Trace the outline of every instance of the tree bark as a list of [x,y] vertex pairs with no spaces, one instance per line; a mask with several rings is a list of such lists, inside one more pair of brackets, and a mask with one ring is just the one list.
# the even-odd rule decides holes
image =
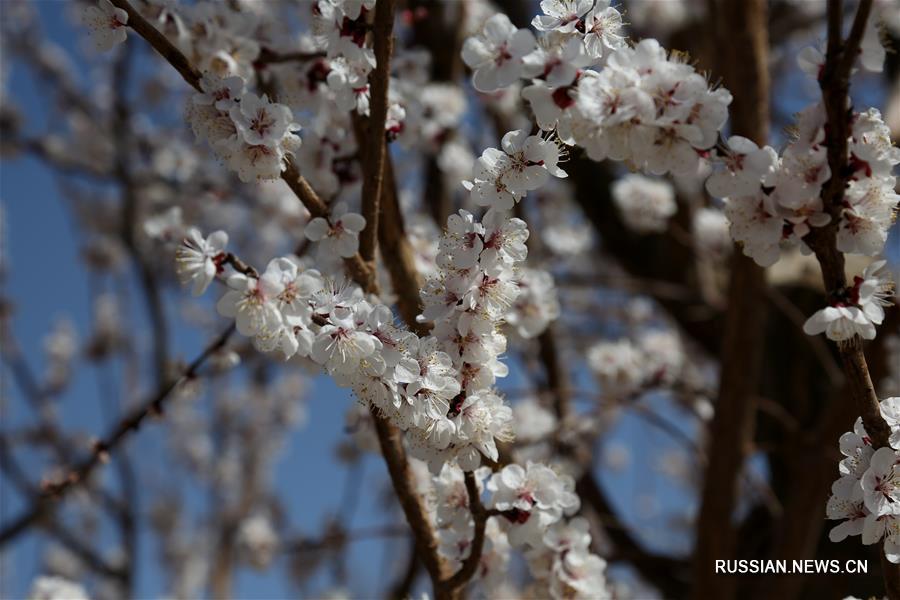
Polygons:
[[[698,599],[715,598],[724,600],[736,596],[736,579],[716,574],[714,568],[715,560],[733,558],[736,550],[736,527],[732,520],[738,497],[740,476],[753,438],[756,404],[755,400],[763,349],[763,329],[766,305],[764,271],[735,246],[729,288],[721,366],[720,387],[713,421],[696,536],[693,597]],[[750,138],[760,145],[765,144],[768,136],[769,104],[767,9],[765,0],[746,0],[742,2],[723,2],[717,6],[717,32],[730,38],[719,42],[721,69],[725,85],[732,91],[732,133]]]

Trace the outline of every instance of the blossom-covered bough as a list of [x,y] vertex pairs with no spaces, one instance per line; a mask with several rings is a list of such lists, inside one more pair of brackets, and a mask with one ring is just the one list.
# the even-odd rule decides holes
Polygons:
[[[827,506],[828,519],[845,519],[830,535],[835,541],[860,533],[864,544],[883,544],[887,594],[900,598],[900,481],[893,480],[900,453],[900,399],[876,397],[862,346],[884,321],[890,290],[877,259],[847,282],[844,255],[880,256],[898,203],[893,172],[900,156],[879,110],[852,108],[847,91],[854,68],[881,69],[884,49],[873,38],[872,0],[862,0],[844,39],[842,1],[829,1],[827,50],[801,53],[802,64],[820,84],[823,99],[802,110],[781,152],[767,145],[767,118],[747,106],[768,102],[765,38],[728,50],[723,86],[713,84],[684,55],[668,51],[656,39],[628,40],[621,12],[604,0],[544,0],[530,30],[474,1],[459,48],[452,48],[470,70],[474,89],[486,95],[501,140],[463,164],[469,150],[452,137],[466,99],[449,87],[419,89],[420,56],[395,51],[395,0],[318,0],[312,3],[311,31],[298,50],[278,52],[271,32],[251,19],[233,24],[206,4],[194,10],[167,3],[102,0],[83,14],[98,48],[106,51],[136,32],[191,86],[184,115],[198,142],[243,183],[283,181],[295,208],[277,208],[276,219],[305,209],[293,253],[240,256],[228,246],[236,236],[226,228],[201,231],[174,208],[146,220],[144,231],[174,256],[174,274],[195,296],[214,294],[216,313],[234,323],[174,379],[159,367],[159,389],[93,446],[88,458],[46,482],[34,505],[0,533],[2,543],[51,513],[55,501],[84,483],[149,416],[162,414],[170,396],[196,379],[203,364],[220,353],[236,331],[266,361],[316,368],[359,400],[356,436],[376,441],[414,540],[413,569],[421,562],[436,598],[459,598],[470,588],[489,598],[511,594],[506,574],[512,550],[520,551],[528,567],[532,597],[616,598],[594,524],[582,514],[585,501],[602,517],[614,510],[590,471],[593,420],[582,425],[550,325],[562,312],[551,273],[526,262],[537,244],[579,247],[573,229],[554,239],[549,215],[543,240],[532,240],[525,198],[540,198],[569,177],[571,156],[625,163],[633,172],[611,185],[611,199],[626,228],[638,236],[660,235],[677,219],[679,187],[687,181],[722,200],[694,213],[695,254],[728,254],[727,226],[737,251],[733,259],[717,401],[712,409],[699,367],[692,373],[678,334],[651,328],[587,347],[586,363],[606,396],[626,406],[654,389],[684,392],[690,412],[700,421],[712,420],[707,451],[698,458],[705,469],[692,581],[694,597],[732,597],[735,590],[713,576],[711,561],[736,555],[731,521],[745,477],[741,475],[757,402],[751,386],[759,370],[764,268],[800,251],[820,264],[829,305],[809,316],[802,330],[835,341],[848,394],[862,417],[840,441],[840,476]],[[416,245],[425,226],[408,219],[389,143],[431,155],[439,176],[466,191],[465,208],[437,216],[442,232],[437,243]],[[534,339],[550,402],[509,406],[497,383],[509,374],[508,343]],[[687,561],[662,559],[613,524],[603,537],[622,553],[638,554],[637,571],[667,595],[684,595],[685,584],[659,572],[661,568],[684,573]],[[278,538],[266,515],[249,513],[226,530],[256,565],[270,563]],[[751,38],[763,27],[764,3],[755,1],[722,10],[725,21],[746,19]],[[84,594],[64,580],[42,579],[34,595]],[[518,122],[502,104],[521,99],[531,114]],[[635,302],[623,320],[640,323],[647,308]],[[356,176],[359,200],[343,188]],[[176,427],[189,427],[190,415],[179,414]],[[743,59],[753,67],[739,82]],[[139,254],[130,233],[124,243]],[[271,417],[280,432],[277,403]],[[122,163],[112,169],[130,178]]]

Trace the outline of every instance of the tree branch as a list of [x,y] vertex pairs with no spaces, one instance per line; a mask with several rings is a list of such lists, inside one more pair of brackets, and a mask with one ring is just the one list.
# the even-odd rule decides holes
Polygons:
[[415,488],[414,479],[398,430],[386,419],[378,414],[373,406],[371,410],[379,441],[397,497],[415,537],[417,550],[437,592],[437,585],[447,577],[447,566],[438,553],[438,545],[435,532],[422,504],[422,500]]
[[99,465],[107,461],[110,453],[132,433],[137,431],[148,416],[162,414],[166,401],[179,384],[196,376],[199,369],[208,358],[223,347],[235,329],[233,324],[216,338],[187,368],[179,378],[160,388],[155,394],[129,413],[105,438],[94,443],[89,457],[68,470],[67,475],[57,481],[45,483],[41,494],[36,498],[31,507],[0,531],[0,548],[35,522],[44,516],[54,501],[62,498],[74,487],[84,482]]
[[360,234],[360,254],[364,260],[370,263],[374,261],[385,166],[386,143],[384,134],[389,100],[390,61],[393,45],[394,0],[380,0],[375,7],[374,34],[374,52],[377,63],[369,77],[370,97],[370,111],[367,134],[364,143],[367,147],[364,152],[362,194],[362,208],[363,216],[366,220],[366,226]]
[[486,521],[490,514],[481,502],[478,486],[474,474],[469,471],[464,473],[465,483],[469,501],[469,506],[474,522],[474,534],[469,555],[464,561],[460,569],[450,577],[442,582],[441,586],[450,597],[455,596],[471,580],[480,564],[485,538]]
[[201,76],[200,72],[191,65],[189,61],[180,50],[171,43],[165,35],[158,30],[149,22],[126,0],[110,0],[113,5],[125,11],[128,15],[127,26],[131,28],[144,39],[167,61],[176,69],[186,82],[199,92],[202,92],[199,83]]
[[[764,271],[736,247],[733,255],[722,351],[720,386],[713,420],[699,514],[696,525],[693,597],[729,599],[736,595],[736,579],[717,576],[713,567],[715,560],[733,558],[736,550],[736,532],[732,519],[745,458],[751,446],[755,424],[755,400],[764,347],[763,330],[766,303]],[[734,98],[731,113],[733,134],[746,136],[762,146],[768,140],[769,94],[767,11],[765,0],[747,0],[743,2],[722,2],[717,5],[717,30],[721,36],[727,32],[731,39],[720,41],[722,75]]]
[[[828,40],[825,64],[819,81],[827,118],[825,129],[828,162],[832,177],[822,187],[823,208],[833,217],[828,225],[813,230],[805,239],[819,261],[826,293],[830,296],[840,293],[846,286],[844,255],[837,249],[836,240],[845,189],[848,183],[847,167],[851,114],[848,106],[850,73],[858,55],[863,34],[872,8],[873,0],[861,0],[847,39],[841,42],[842,0],[828,0]],[[849,390],[875,448],[887,447],[891,429],[880,414],[880,405],[871,380],[859,337],[855,336],[851,340],[838,344],[838,350]],[[883,573],[887,595],[893,600],[900,598],[900,567],[882,559]]]

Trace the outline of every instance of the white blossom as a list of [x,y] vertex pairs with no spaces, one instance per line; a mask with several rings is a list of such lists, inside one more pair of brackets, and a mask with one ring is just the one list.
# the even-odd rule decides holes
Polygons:
[[109,0],[99,0],[95,5],[88,5],[83,9],[82,18],[85,25],[90,28],[92,40],[99,51],[107,51],[126,40],[127,36],[126,26],[128,22],[128,15],[126,11],[113,5]]
[[340,203],[333,208],[331,216],[327,219],[320,217],[311,220],[304,231],[305,236],[311,241],[319,242],[320,252],[327,254],[335,254],[341,257],[348,258],[354,256],[358,250],[359,240],[359,233],[365,228],[366,224],[365,218],[356,213],[348,212],[346,204]]
[[466,65],[474,70],[473,84],[476,89],[483,92],[490,92],[510,85],[521,76],[523,67],[523,57],[535,48],[535,40],[533,35],[528,29],[517,29],[504,14],[498,13],[486,21],[479,35],[465,39],[462,51],[462,57]]
[[228,240],[228,235],[223,231],[215,231],[205,239],[197,228],[191,228],[176,252],[176,270],[182,284],[192,283],[192,293],[196,296],[202,295],[213,280],[221,268],[222,262],[225,257],[224,250]]

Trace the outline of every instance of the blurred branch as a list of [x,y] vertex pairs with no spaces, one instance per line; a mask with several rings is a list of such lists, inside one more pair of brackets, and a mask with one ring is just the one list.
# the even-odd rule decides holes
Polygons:
[[354,542],[391,537],[402,537],[408,535],[409,530],[407,524],[399,523],[371,527],[348,531],[341,529],[327,534],[315,539],[301,538],[290,542],[285,546],[284,551],[290,553],[297,553],[317,551],[332,547],[341,547],[350,542]]
[[[704,476],[700,508],[696,526],[692,596],[699,599],[714,597],[726,600],[736,595],[736,579],[717,575],[713,567],[715,560],[734,558],[736,551],[736,529],[732,523],[739,490],[739,478],[752,443],[756,410],[755,401],[764,348],[765,290],[764,270],[734,246],[721,357],[720,387],[710,434],[708,462]],[[739,3],[721,2],[716,5],[722,75],[733,96],[731,110],[732,134],[746,136],[763,146],[768,139],[769,98],[767,8],[765,0],[747,0]]]
[[638,571],[646,580],[659,589],[662,597],[671,599],[683,597],[687,591],[688,561],[657,554],[647,550],[643,545],[619,519],[607,495],[589,467],[576,483],[576,492],[604,524],[604,532],[614,546],[616,560],[626,561]]
[[54,152],[50,143],[46,140],[32,139],[10,139],[5,137],[3,144],[11,147],[13,151],[23,151],[39,159],[61,174],[81,176],[104,183],[108,181],[111,174],[99,169],[96,165],[81,163],[68,157],[61,156]]
[[[49,445],[58,460],[63,464],[72,454],[72,448],[55,424],[52,415],[54,407],[44,385],[42,386],[21,353],[8,322],[4,319],[0,324],[0,356],[13,373],[13,378],[36,415],[39,424],[33,432],[34,442]],[[128,510],[122,501],[102,489],[89,491],[96,494],[103,503],[113,514],[121,516]],[[10,437],[7,432],[7,443]]]
[[414,537],[411,541],[406,565],[399,580],[390,587],[386,596],[386,600],[405,600],[411,596],[411,591],[417,577],[421,563],[416,551],[416,543]]
[[[67,530],[54,516],[49,514],[38,523],[85,564],[91,570],[102,575],[116,580],[125,584],[128,577],[125,569],[111,565],[107,562],[79,537]],[[16,461],[5,435],[0,434],[0,466],[18,488],[28,495],[35,495],[39,493],[27,478],[23,470]]]
[[235,329],[233,324],[216,338],[187,368],[179,378],[162,387],[150,398],[141,405],[131,411],[105,438],[94,443],[89,457],[77,465],[70,468],[67,473],[61,480],[45,483],[41,493],[27,510],[0,531],[0,548],[13,539],[46,514],[55,501],[62,498],[74,487],[86,481],[94,470],[109,459],[109,454],[133,432],[137,431],[149,415],[162,415],[166,401],[179,385],[195,377],[199,369],[207,359],[223,347]]
[[199,84],[201,76],[199,71],[193,67],[183,53],[168,40],[165,35],[158,30],[149,22],[126,0],[110,0],[113,5],[125,11],[128,15],[127,26],[131,28],[142,37],[167,61],[175,68],[188,84],[192,86],[197,92],[202,92]]
[[270,64],[277,64],[289,62],[305,62],[327,57],[324,52],[278,52],[264,46],[260,51],[259,55],[254,63],[255,68],[262,68]]
[[137,270],[141,287],[143,291],[152,328],[153,350],[156,386],[162,385],[166,378],[168,364],[168,325],[165,317],[163,301],[156,275],[137,242],[136,233],[140,213],[138,189],[130,168],[132,137],[131,115],[127,95],[132,62],[133,44],[127,40],[113,67],[111,87],[113,92],[111,129],[116,150],[114,172],[119,183],[122,200],[120,231],[121,239]]
[[[832,386],[836,388],[844,384],[844,375],[840,367],[835,360],[828,346],[821,336],[812,336],[804,335],[804,339],[808,342],[813,354],[827,375]],[[806,318],[805,314],[780,290],[775,286],[766,287],[766,294],[773,306],[792,322],[796,326],[798,331],[802,331]]]
[[[685,565],[680,561],[648,551],[627,529],[593,474],[593,460],[587,449],[557,442],[560,453],[574,459],[583,471],[576,483],[576,491],[586,505],[603,521],[604,531],[609,537],[619,555],[626,556],[641,576],[659,589],[663,596],[670,598],[681,597],[687,588],[677,574]],[[552,395],[553,409],[561,426],[573,416],[570,401],[571,395],[566,371],[560,360],[560,352],[556,345],[552,329],[548,328],[538,339],[539,350],[538,354],[544,369],[547,386]]]

